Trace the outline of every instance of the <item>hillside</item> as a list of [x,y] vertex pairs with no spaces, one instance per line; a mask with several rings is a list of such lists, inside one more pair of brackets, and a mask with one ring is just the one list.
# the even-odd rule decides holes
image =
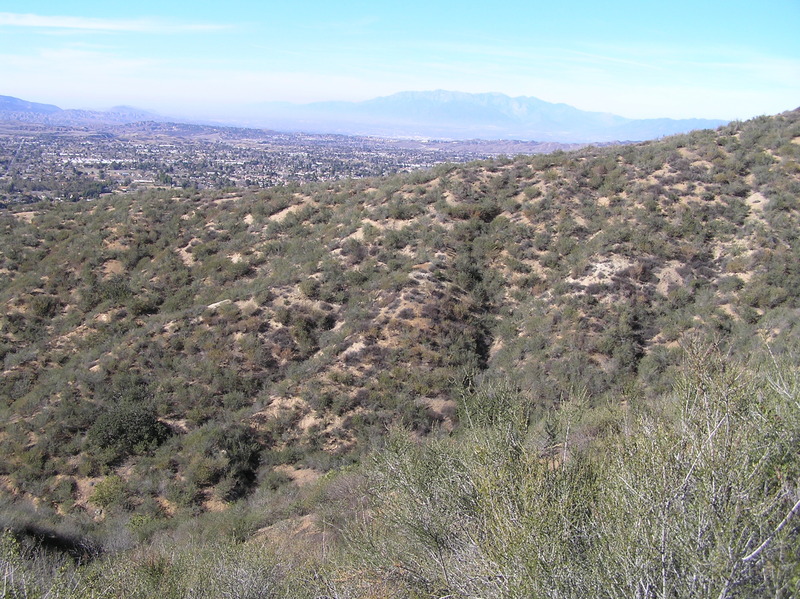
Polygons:
[[[234,192],[161,191],[75,203],[41,203],[0,211],[0,304],[0,356],[3,360],[0,481],[6,525],[19,530],[28,513],[71,543],[106,525],[105,551],[177,525],[194,516],[260,514],[261,535],[276,536],[276,522],[299,531],[328,500],[342,511],[325,515],[338,527],[356,496],[357,477],[338,476],[385,445],[386,431],[402,425],[410,436],[390,437],[383,470],[408,473],[404,455],[431,463],[431,481],[472,454],[491,488],[504,475],[471,446],[417,445],[408,439],[446,439],[469,426],[493,427],[509,414],[514,428],[529,422],[537,440],[523,443],[534,469],[549,459],[549,472],[574,472],[581,451],[629,426],[619,410],[657,414],[687,370],[687,351],[696,357],[696,386],[707,364],[720,364],[690,348],[709,347],[731,364],[768,351],[796,372],[800,302],[800,111],[642,144],[492,160],[389,177]],[[422,559],[405,565],[425,579],[387,578],[427,597],[458,584]],[[407,486],[382,478],[383,499],[408,493],[408,507],[424,498],[425,479],[413,477]],[[573,430],[564,410],[577,402],[597,417]],[[448,504],[450,512],[432,510],[455,532],[465,504]],[[493,595],[472,578],[461,596],[526,596],[522,590]],[[786,494],[762,522],[774,526],[791,495]],[[481,545],[489,571],[499,556]],[[517,489],[529,501],[541,491]],[[315,500],[301,491],[323,488]],[[614,454],[611,442],[595,455]]]

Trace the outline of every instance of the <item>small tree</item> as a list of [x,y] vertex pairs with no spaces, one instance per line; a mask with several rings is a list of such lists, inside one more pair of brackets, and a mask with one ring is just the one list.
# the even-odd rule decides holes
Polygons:
[[155,411],[149,404],[125,400],[111,407],[99,416],[88,432],[88,437],[91,442],[102,449],[113,449],[114,459],[121,459],[129,455],[146,451],[162,443],[169,435],[169,428],[157,419]]

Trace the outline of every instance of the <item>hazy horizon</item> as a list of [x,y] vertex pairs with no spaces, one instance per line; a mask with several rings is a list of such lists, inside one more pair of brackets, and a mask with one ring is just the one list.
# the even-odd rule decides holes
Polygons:
[[124,8],[90,0],[63,3],[9,0],[0,14],[0,94],[67,108],[104,109],[125,104],[169,116],[206,117],[226,115],[233,119],[250,105],[266,102],[362,101],[405,91],[445,90],[533,97],[590,111],[607,112],[631,118],[693,118],[742,119],[789,110],[800,105],[800,42],[794,32],[800,20],[800,4],[792,0],[769,0],[757,6],[748,2],[677,2],[656,7],[626,0],[609,6],[580,1],[566,6],[513,2],[496,8],[474,2],[408,2],[401,7],[356,3],[340,6],[315,1],[292,5],[271,6],[234,0],[219,6],[145,0]]

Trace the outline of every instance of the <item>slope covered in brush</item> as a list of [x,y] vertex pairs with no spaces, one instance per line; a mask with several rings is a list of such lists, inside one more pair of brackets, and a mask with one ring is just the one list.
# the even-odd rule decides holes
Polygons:
[[0,351],[3,361],[0,483],[7,497],[45,501],[62,515],[103,514],[102,508],[164,520],[183,514],[220,509],[254,490],[305,481],[357,458],[397,422],[421,434],[458,425],[456,396],[485,376],[511,377],[538,416],[576,393],[595,403],[656,398],[671,388],[685,338],[701,335],[744,355],[763,339],[780,348],[795,336],[800,294],[800,211],[800,114],[794,112],[645,144],[488,161],[394,177],[224,193],[151,192],[134,198],[109,197],[86,203],[40,204],[1,212]]

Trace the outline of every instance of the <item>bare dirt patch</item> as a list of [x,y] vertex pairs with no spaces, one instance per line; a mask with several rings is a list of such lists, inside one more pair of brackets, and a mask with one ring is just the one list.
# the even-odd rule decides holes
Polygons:
[[172,431],[180,433],[187,433],[189,430],[189,421],[186,419],[175,419],[161,418],[160,421],[170,427]]
[[252,542],[261,543],[267,543],[273,547],[278,547],[281,554],[286,554],[302,556],[307,560],[308,556],[324,553],[325,549],[325,536],[324,525],[315,513],[302,516],[288,518],[270,526],[259,529],[253,537]]
[[234,302],[241,312],[245,314],[251,314],[259,308],[257,303],[254,298],[251,298],[246,300],[241,300]]
[[226,299],[208,305],[207,308],[209,310],[215,310],[223,306],[228,305],[232,303],[232,300],[228,299]]
[[106,239],[104,242],[105,247],[110,250],[117,251],[123,251],[128,247],[119,240],[110,241]]
[[204,499],[202,503],[204,509],[209,512],[217,513],[226,511],[228,508],[228,504],[217,497],[213,493],[213,489],[206,489],[203,491]]
[[749,196],[746,200],[747,205],[749,206],[751,210],[760,212],[764,210],[765,207],[769,200],[760,192],[756,192]]
[[227,203],[242,200],[241,196],[233,195],[234,196],[229,196],[217,199],[211,202],[215,205],[218,205]]
[[281,222],[286,219],[289,215],[299,211],[305,207],[311,201],[308,199],[304,199],[301,203],[295,204],[279,211],[273,214],[269,218],[269,220],[279,222]]
[[191,241],[187,246],[177,249],[177,253],[184,264],[188,267],[194,266],[195,260],[191,253],[189,253],[188,249],[191,245]]
[[89,499],[93,493],[95,486],[102,478],[97,477],[75,477],[76,486],[75,497],[76,495],[75,505],[83,508],[96,517],[101,515],[102,510],[95,509],[94,507],[90,507]]
[[632,266],[634,262],[622,256],[613,256],[609,258],[598,262],[593,265],[586,276],[578,278],[568,277],[567,281],[578,283],[585,286],[593,284],[607,284],[611,282],[614,275]]
[[354,343],[349,347],[342,352],[341,355],[343,358],[353,354],[356,354],[366,348],[366,344],[360,340]]
[[114,275],[118,275],[124,273],[125,269],[123,264],[118,260],[113,259],[105,262],[103,266],[103,272],[104,278],[108,278]]
[[15,217],[29,224],[31,223],[33,219],[37,214],[36,212],[32,211],[27,211],[23,212],[19,212],[14,214]]
[[453,400],[438,398],[422,398],[417,401],[426,407],[441,419],[443,429],[451,432],[454,428],[454,419],[457,409],[457,403]]
[[655,273],[658,280],[656,287],[656,291],[660,294],[666,296],[669,292],[671,290],[684,284],[683,278],[678,274],[677,270],[681,263],[676,261],[669,261],[666,266]]
[[275,471],[285,474],[297,485],[302,487],[313,483],[320,478],[321,474],[319,471],[309,468],[303,468],[285,464],[274,467]]
[[278,416],[282,413],[296,411],[305,412],[308,408],[308,404],[301,397],[283,397],[271,396],[270,403],[266,408],[254,414],[251,418],[256,424],[262,423]]

